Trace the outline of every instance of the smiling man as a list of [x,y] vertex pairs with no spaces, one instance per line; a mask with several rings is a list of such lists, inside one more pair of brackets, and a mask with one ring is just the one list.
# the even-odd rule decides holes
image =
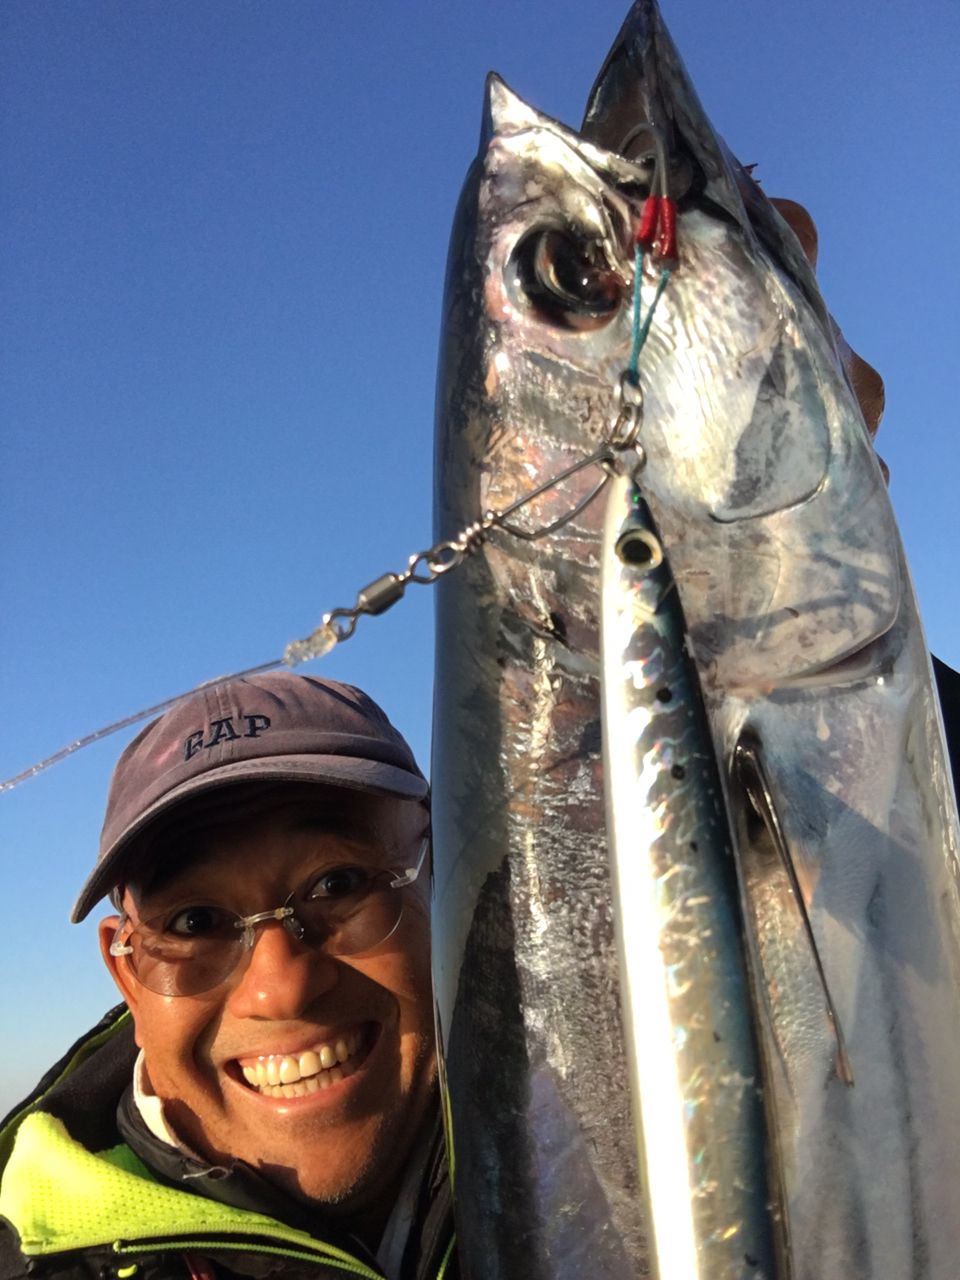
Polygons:
[[429,951],[428,787],[407,745],[374,702],[348,685],[280,673],[203,689],[146,728],[125,751],[114,774],[97,864],[73,910],[79,921],[108,893],[118,910],[100,922],[102,954],[125,1001],[58,1063],[0,1131],[0,1277],[136,1277],[387,1276],[391,1280],[453,1280],[452,1219],[438,1112]]

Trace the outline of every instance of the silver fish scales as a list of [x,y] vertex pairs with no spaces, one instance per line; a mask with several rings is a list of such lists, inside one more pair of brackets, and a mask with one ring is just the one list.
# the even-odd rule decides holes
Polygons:
[[[461,201],[451,247],[437,433],[437,527],[441,539],[507,505],[598,447],[615,411],[612,397],[631,351],[632,232],[656,173],[658,139],[678,206],[678,261],[642,354],[644,491],[663,536],[694,645],[710,725],[733,814],[755,996],[747,1010],[759,1040],[788,1248],[783,1266],[797,1280],[889,1276],[955,1280],[960,1228],[953,1204],[960,1181],[960,904],[956,815],[923,636],[889,501],[816,284],[795,238],[714,135],[652,0],[638,0],[597,82],[580,135],[539,114],[493,79],[482,146]],[[632,1277],[649,1272],[648,1215],[633,1129],[625,1043],[642,1043],[643,1028],[624,1024],[612,920],[600,745],[599,590],[603,504],[594,502],[545,540],[527,544],[498,529],[439,589],[436,712],[436,980],[466,1274],[488,1278]],[[587,471],[537,500],[530,527],[553,523],[591,490]],[[642,291],[648,306],[658,275],[648,267]]]

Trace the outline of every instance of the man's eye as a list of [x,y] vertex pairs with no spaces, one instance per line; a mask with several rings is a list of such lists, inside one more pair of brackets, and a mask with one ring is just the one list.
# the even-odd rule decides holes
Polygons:
[[363,868],[354,866],[343,866],[324,871],[311,882],[306,895],[308,900],[328,898],[340,898],[361,892],[368,886],[371,878],[369,872]]
[[164,932],[181,937],[205,937],[229,935],[231,931],[232,917],[221,909],[213,906],[191,906],[181,910],[164,922]]

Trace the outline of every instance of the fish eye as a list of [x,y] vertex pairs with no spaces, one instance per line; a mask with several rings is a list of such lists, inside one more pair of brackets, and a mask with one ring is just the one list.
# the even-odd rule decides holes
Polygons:
[[516,246],[512,259],[516,281],[531,306],[549,323],[561,328],[577,330],[595,329],[607,323],[619,311],[624,286],[619,276],[609,267],[599,243],[580,238],[569,232],[554,227],[532,229]]

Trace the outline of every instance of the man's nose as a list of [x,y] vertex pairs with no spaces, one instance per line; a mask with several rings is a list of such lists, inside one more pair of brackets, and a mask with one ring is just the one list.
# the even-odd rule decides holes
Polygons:
[[290,1021],[300,1016],[316,999],[335,987],[339,979],[339,965],[320,949],[301,943],[289,928],[277,921],[268,920],[257,924],[252,948],[246,955],[239,980],[230,993],[227,1003],[231,1014],[237,1017],[255,1017]]

